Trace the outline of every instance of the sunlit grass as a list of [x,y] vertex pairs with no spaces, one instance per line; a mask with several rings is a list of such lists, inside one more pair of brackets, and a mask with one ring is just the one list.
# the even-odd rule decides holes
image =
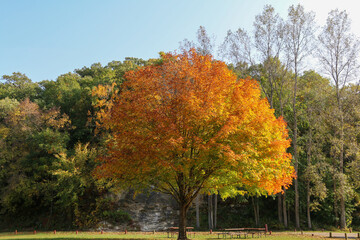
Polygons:
[[[161,232],[130,232],[126,234],[123,232],[105,232],[102,234],[99,232],[80,232],[77,234],[74,232],[64,232],[60,231],[55,234],[52,232],[41,232],[35,234],[31,232],[19,232],[16,236],[14,232],[8,233],[0,233],[0,239],[25,239],[29,240],[42,239],[60,239],[64,240],[79,239],[120,239],[156,239],[165,240],[167,239],[176,240],[177,236],[175,234],[173,238],[168,238],[167,233]],[[262,237],[257,239],[278,240],[304,240],[325,239],[329,239],[322,237],[315,237],[304,234],[304,235],[289,233],[274,233],[271,235],[267,235],[265,239],[263,235]],[[218,239],[218,235],[216,233],[210,234],[207,232],[196,232],[195,237],[191,234],[190,239]],[[251,235],[247,238],[251,240]]]

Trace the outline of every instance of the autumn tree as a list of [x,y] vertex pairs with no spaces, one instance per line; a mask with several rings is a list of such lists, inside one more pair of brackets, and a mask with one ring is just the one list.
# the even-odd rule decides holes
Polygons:
[[276,119],[266,99],[261,99],[258,83],[249,79],[237,81],[236,77],[223,62],[214,60],[209,55],[203,56],[192,50],[181,54],[163,54],[159,63],[126,73],[127,80],[121,93],[114,94],[109,98],[108,93],[112,91],[100,85],[94,93],[100,98],[97,106],[100,110],[97,115],[99,122],[98,128],[106,128],[111,134],[107,146],[107,153],[99,159],[103,163],[97,170],[97,175],[101,178],[109,178],[116,179],[129,186],[150,187],[157,191],[169,194],[178,202],[180,210],[179,225],[179,239],[186,239],[186,214],[192,202],[201,191],[210,192],[220,192],[223,198],[249,192],[260,194],[273,194],[281,191],[282,186],[288,187],[295,175],[290,164],[292,156],[285,151],[290,145],[285,123],[281,118]]

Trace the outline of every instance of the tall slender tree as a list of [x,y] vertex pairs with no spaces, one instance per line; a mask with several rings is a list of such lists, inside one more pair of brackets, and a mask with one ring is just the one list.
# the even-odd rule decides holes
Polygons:
[[223,43],[219,46],[219,54],[223,59],[232,64],[236,66],[240,63],[254,64],[254,60],[252,54],[252,40],[248,33],[244,29],[240,28],[236,32],[228,31]]
[[[304,58],[309,55],[309,54],[313,48],[312,42],[315,30],[315,22],[314,20],[315,16],[313,12],[305,12],[304,7],[300,5],[295,6],[293,5],[289,7],[286,25],[286,40],[285,40],[287,55],[291,64],[294,74],[293,101],[292,100],[293,114],[293,136],[292,140],[294,165],[296,174],[299,174],[298,161],[299,161],[298,146],[298,137],[297,114],[297,105],[298,77]],[[295,222],[296,228],[300,228],[299,203],[299,187],[298,178],[294,179],[295,199]]]
[[182,51],[188,51],[193,48],[196,49],[197,52],[202,55],[214,55],[215,51],[214,52],[215,46],[215,37],[209,35],[204,26],[200,26],[198,30],[197,31],[196,37],[197,41],[196,42],[185,39],[179,43],[179,49]]
[[[319,38],[320,47],[318,53],[319,59],[327,75],[330,76],[335,86],[336,94],[336,99],[338,111],[336,113],[339,120],[339,126],[336,134],[338,139],[335,144],[337,150],[334,157],[338,159],[338,167],[333,168],[338,170],[339,176],[344,174],[344,111],[342,98],[345,87],[350,81],[354,80],[354,75],[358,68],[359,41],[350,31],[350,20],[346,11],[340,11],[337,9],[330,12],[328,16],[327,21],[318,38]],[[346,217],[345,200],[344,181],[339,181],[339,186],[340,218],[340,228],[346,228]],[[338,187],[334,180],[334,190]],[[335,177],[338,174],[334,174]],[[341,179],[346,179],[342,177]],[[337,205],[335,201],[335,206]]]
[[302,129],[302,138],[304,143],[302,145],[303,151],[306,155],[306,167],[302,176],[306,183],[306,207],[308,228],[311,229],[312,225],[311,213],[319,210],[320,203],[327,197],[327,192],[328,190],[325,183],[325,174],[329,169],[329,165],[326,160],[326,154],[322,150],[328,138],[326,132],[330,131],[327,127],[325,119],[327,115],[326,113],[328,109],[326,104],[328,95],[331,94],[332,90],[329,80],[323,77],[314,71],[305,71],[299,79],[299,94],[302,101],[298,104],[300,105],[299,109],[303,126]]
[[275,9],[270,5],[265,5],[264,9],[262,14],[256,16],[254,24],[254,32],[255,46],[260,54],[260,60],[263,64],[267,76],[266,80],[268,87],[263,87],[262,81],[259,82],[262,84],[263,91],[268,99],[271,107],[273,108],[273,100],[275,92],[274,73],[276,61],[270,61],[274,58],[279,58],[280,52],[283,46],[283,31],[284,29],[282,21],[278,14],[275,13]]
[[[284,20],[276,13],[274,8],[270,5],[265,5],[262,13],[255,17],[254,28],[254,35],[255,45],[260,57],[261,67],[264,72],[263,76],[258,79],[265,95],[268,99],[271,107],[275,109],[274,103],[276,95],[280,105],[277,112],[279,112],[281,116],[284,116],[283,111],[283,87],[285,80],[286,69],[284,69],[279,60],[281,52],[284,47]],[[283,222],[285,227],[287,227],[287,219],[283,219],[283,211],[287,211],[282,206],[285,196],[285,195],[278,194],[277,198],[278,200],[278,216],[279,222]]]

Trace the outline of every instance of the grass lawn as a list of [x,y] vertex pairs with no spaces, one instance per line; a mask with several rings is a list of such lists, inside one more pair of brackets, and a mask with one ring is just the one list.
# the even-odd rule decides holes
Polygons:
[[[165,233],[140,232],[124,234],[124,232],[110,232],[101,234],[100,232],[80,232],[77,234],[74,232],[58,232],[55,234],[52,232],[43,232],[35,234],[28,232],[24,233],[20,232],[16,235],[12,231],[12,233],[0,233],[0,239],[25,239],[29,240],[42,239],[60,239],[64,240],[77,239],[127,239],[158,239],[163,240],[167,239],[176,240],[176,237],[168,238],[167,234]],[[329,238],[314,237],[307,235],[296,235],[289,233],[283,232],[285,233],[274,233],[271,235],[267,235],[266,238],[262,237],[256,239],[279,240],[308,240],[325,239]],[[195,234],[195,238],[191,236],[191,239],[211,239],[215,240],[218,239],[218,235],[215,233],[211,235],[207,232],[200,232]],[[251,239],[251,236],[247,238],[247,239]]]

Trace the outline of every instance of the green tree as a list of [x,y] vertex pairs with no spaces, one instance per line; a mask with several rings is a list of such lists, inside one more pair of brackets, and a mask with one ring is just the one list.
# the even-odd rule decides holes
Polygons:
[[53,109],[42,111],[37,104],[26,99],[13,107],[4,120],[3,127],[7,128],[6,134],[2,136],[2,144],[6,147],[2,151],[1,159],[2,165],[6,171],[5,179],[2,180],[1,210],[4,217],[3,221],[10,223],[14,223],[15,216],[21,216],[21,221],[14,224],[35,224],[42,219],[48,218],[50,213],[43,209],[50,209],[52,175],[50,171],[52,163],[55,159],[55,154],[66,151],[66,146],[68,139],[67,133],[61,130],[67,127],[68,123],[68,119],[66,115],[61,115],[57,109]]
[[3,75],[2,77],[2,81],[5,81],[0,84],[0,99],[6,98],[6,97],[15,99],[19,101],[21,101],[25,99],[25,98],[29,98],[32,100],[36,99],[40,91],[40,88],[37,83],[33,83],[26,75],[19,72],[15,72],[11,75]]
[[[326,24],[319,36],[320,49],[319,47],[318,55],[321,63],[328,76],[330,76],[335,86],[337,106],[337,110],[334,116],[338,121],[338,129],[335,134],[334,149],[338,149],[333,152],[333,157],[338,159],[338,174],[334,174],[334,176],[339,176],[339,186],[338,196],[340,204],[340,226],[342,229],[346,227],[345,191],[346,179],[344,175],[344,163],[345,151],[344,147],[345,143],[345,123],[344,116],[343,97],[346,86],[350,81],[354,79],[354,75],[358,68],[357,60],[359,51],[360,42],[350,32],[350,21],[346,12],[344,11],[340,12],[336,9],[329,13]],[[337,205],[335,201],[335,213],[337,216]],[[337,188],[335,180],[334,182],[334,188]]]
[[312,228],[311,212],[315,212],[320,210],[322,204],[327,196],[328,191],[325,180],[327,174],[330,169],[326,154],[323,150],[324,146],[328,141],[327,133],[329,130],[326,123],[327,113],[327,99],[332,90],[332,88],[328,79],[324,78],[311,69],[310,71],[305,71],[299,79],[299,92],[298,96],[299,102],[299,116],[301,127],[301,146],[303,158],[306,158],[306,166],[302,178],[306,183],[306,206],[308,229]]
[[96,179],[92,173],[97,165],[95,160],[99,152],[94,148],[89,147],[89,144],[82,144],[80,143],[75,146],[74,153],[72,154],[61,153],[56,156],[59,161],[54,161],[53,176],[56,177],[56,188],[57,206],[68,214],[74,216],[73,220],[75,225],[82,228],[87,228],[95,226],[102,220],[103,211],[108,210],[114,211],[112,204],[106,201],[105,194],[108,193],[111,184]]
[[[315,29],[315,21],[314,23],[315,16],[313,12],[305,12],[304,7],[300,5],[295,6],[293,5],[289,7],[288,14],[288,18],[285,27],[285,44],[287,55],[291,64],[292,69],[294,73],[293,98],[293,127],[293,136],[292,140],[294,165],[296,173],[299,174],[298,135],[298,123],[297,103],[298,79],[301,66],[305,57],[308,56],[313,48],[312,41]],[[297,177],[294,181],[295,197],[295,218],[296,228],[300,228],[299,198],[299,185]]]

